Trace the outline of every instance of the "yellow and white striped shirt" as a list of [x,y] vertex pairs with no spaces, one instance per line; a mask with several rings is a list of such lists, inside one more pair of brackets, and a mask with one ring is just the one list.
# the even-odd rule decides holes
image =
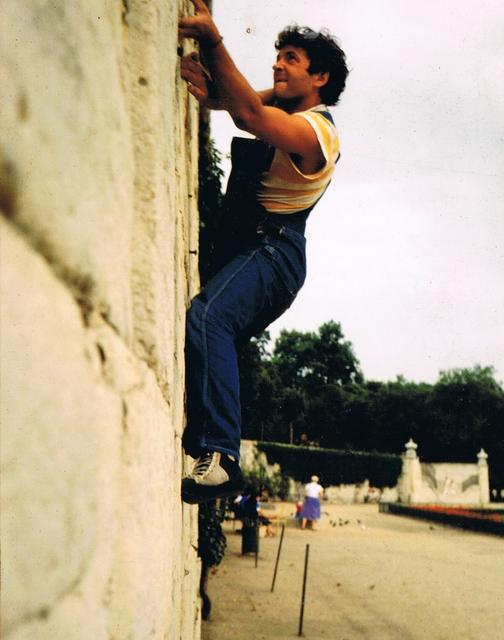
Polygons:
[[306,119],[310,124],[316,133],[321,149],[326,161],[322,169],[315,173],[307,175],[302,173],[293,161],[289,153],[276,149],[269,171],[263,175],[258,193],[258,200],[269,213],[284,214],[290,214],[300,212],[312,207],[321,196],[331,180],[335,165],[340,153],[339,138],[336,128],[332,122],[319,112],[329,110],[323,105],[318,105],[310,110],[293,114]]

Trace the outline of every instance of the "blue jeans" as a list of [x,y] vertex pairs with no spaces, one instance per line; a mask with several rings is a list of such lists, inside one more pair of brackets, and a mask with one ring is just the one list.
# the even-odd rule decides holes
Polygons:
[[185,452],[196,458],[206,449],[228,454],[240,459],[241,416],[237,346],[264,329],[290,306],[303,283],[306,276],[305,237],[289,228],[283,226],[273,233],[267,231],[258,233],[257,239],[250,249],[236,257],[218,272],[192,301],[187,314],[186,331],[186,363],[187,425],[183,439]]

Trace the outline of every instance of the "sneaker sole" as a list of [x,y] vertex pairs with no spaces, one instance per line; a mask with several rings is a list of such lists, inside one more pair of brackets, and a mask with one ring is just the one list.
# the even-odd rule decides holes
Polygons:
[[243,490],[244,484],[241,480],[239,481],[231,481],[221,485],[213,486],[200,485],[192,481],[182,483],[182,499],[185,503],[192,504],[198,504],[214,500],[215,499],[229,497],[239,494]]

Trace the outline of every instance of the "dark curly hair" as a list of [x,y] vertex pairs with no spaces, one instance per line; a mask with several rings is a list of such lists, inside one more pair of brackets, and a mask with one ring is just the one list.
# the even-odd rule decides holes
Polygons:
[[300,27],[294,24],[287,27],[279,33],[275,46],[277,51],[288,45],[304,49],[311,63],[308,72],[311,74],[329,72],[329,80],[320,90],[321,100],[328,105],[336,104],[345,87],[346,79],[349,72],[347,67],[345,54],[334,37],[325,29],[317,32],[308,27]]

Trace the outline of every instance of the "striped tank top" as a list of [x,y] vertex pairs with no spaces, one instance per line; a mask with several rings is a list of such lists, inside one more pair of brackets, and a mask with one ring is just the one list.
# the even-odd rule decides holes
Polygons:
[[314,206],[327,187],[333,175],[335,164],[339,157],[340,150],[338,133],[333,123],[320,112],[329,111],[325,105],[318,105],[309,110],[293,114],[306,119],[315,131],[326,162],[320,170],[313,174],[303,174],[295,164],[289,153],[276,149],[271,165],[269,170],[263,174],[257,196],[260,203],[269,213],[282,214],[291,214],[301,212]]

